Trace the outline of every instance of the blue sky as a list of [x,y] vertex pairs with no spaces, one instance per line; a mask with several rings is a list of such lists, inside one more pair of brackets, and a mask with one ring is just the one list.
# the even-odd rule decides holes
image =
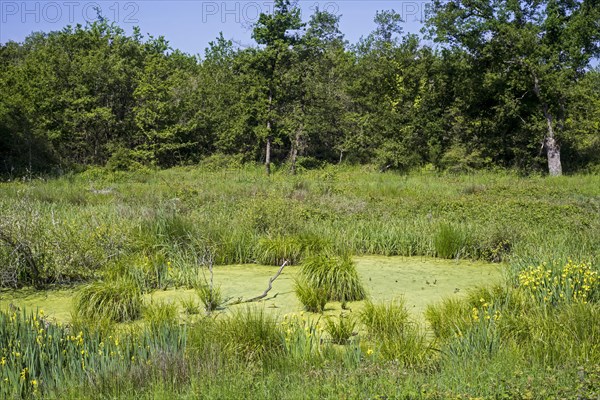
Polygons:
[[[23,41],[30,32],[59,30],[68,25],[73,25],[95,19],[97,14],[94,8],[99,7],[106,18],[117,23],[130,34],[134,26],[139,26],[144,35],[163,36],[169,41],[172,47],[191,54],[203,54],[205,47],[222,31],[225,37],[233,40],[241,46],[254,45],[251,36],[251,24],[256,21],[260,12],[268,12],[272,7],[272,1],[261,0],[249,1],[196,0],[178,1],[154,0],[130,1],[67,0],[49,1],[12,1],[0,0],[0,42],[4,43],[10,40]],[[405,32],[418,33],[422,26],[421,21],[429,1],[412,1],[302,0],[298,2],[302,12],[303,19],[307,20],[316,7],[327,10],[341,16],[341,30],[346,34],[346,39],[353,43],[373,30],[374,26],[373,18],[377,10],[393,9],[403,15]]]

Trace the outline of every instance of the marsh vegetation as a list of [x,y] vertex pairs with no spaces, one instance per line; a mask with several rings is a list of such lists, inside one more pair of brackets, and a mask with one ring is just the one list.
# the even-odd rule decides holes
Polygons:
[[[0,247],[2,285],[0,337],[2,393],[4,397],[152,398],[168,396],[220,398],[391,397],[445,398],[450,397],[594,397],[599,391],[600,312],[598,176],[584,175],[553,179],[496,172],[473,175],[441,175],[425,171],[408,175],[383,174],[365,167],[325,167],[291,176],[284,170],[266,177],[258,165],[214,171],[202,167],[120,173],[97,169],[59,179],[9,182],[0,185],[1,230],[30,253],[39,271],[33,276],[28,262],[7,242]],[[261,293],[284,259],[290,261],[265,299],[249,304],[237,304]],[[306,300],[301,289],[311,290],[316,306]]]

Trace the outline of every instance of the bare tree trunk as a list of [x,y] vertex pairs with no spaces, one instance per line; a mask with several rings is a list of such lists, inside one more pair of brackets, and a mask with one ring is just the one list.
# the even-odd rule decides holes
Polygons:
[[291,171],[294,176],[296,173],[296,164],[299,151],[300,147],[300,142],[303,130],[303,123],[302,125],[301,123],[296,132],[294,139],[292,143],[292,147],[290,156],[291,158]]
[[547,134],[543,144],[545,150],[547,155],[548,167],[550,176],[558,176],[562,175],[562,168],[560,156],[560,147],[556,140],[553,125],[553,117],[549,110],[547,103],[542,99],[539,85],[539,81],[536,74],[533,72],[534,84],[534,91],[541,103],[543,111],[547,124]]
[[[271,171],[270,165],[271,161],[271,142],[272,140],[270,134],[268,137],[267,135],[266,148],[265,163],[265,167],[267,175],[270,175]],[[268,121],[267,126],[270,131],[270,122],[269,123]]]
[[296,164],[298,151],[297,146],[297,136],[296,134],[296,138],[293,143],[292,146],[290,158],[291,158],[291,171],[292,175],[296,175]]
[[546,150],[548,162],[549,174],[552,176],[558,176],[562,175],[562,167],[560,157],[560,148],[556,141],[553,137],[547,137],[544,142],[544,146]]
[[271,171],[270,165],[271,161],[271,147],[272,137],[271,133],[272,127],[271,122],[272,100],[272,92],[270,89],[268,102],[269,106],[268,108],[267,123],[267,127],[266,125],[267,131],[266,147],[265,158],[265,167],[267,175],[270,175]]

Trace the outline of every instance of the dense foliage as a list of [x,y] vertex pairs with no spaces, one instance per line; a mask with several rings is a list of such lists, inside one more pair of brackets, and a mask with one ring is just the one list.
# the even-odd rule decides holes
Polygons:
[[163,37],[144,38],[137,29],[130,36],[104,19],[86,26],[69,27],[57,32],[31,34],[23,43],[8,42],[0,46],[0,172],[9,176],[30,172],[58,172],[95,164],[121,170],[143,165],[162,167],[195,163],[209,155],[224,164],[233,160],[265,162],[269,171],[271,162],[289,162],[290,168],[342,161],[377,164],[380,168],[405,170],[429,164],[440,169],[460,171],[498,166],[530,171],[545,169],[545,152],[552,173],[562,158],[565,171],[598,169],[600,149],[600,72],[589,65],[599,54],[598,14],[600,8],[591,0],[576,2],[552,0],[516,2],[479,1],[436,1],[428,22],[428,34],[440,44],[433,48],[423,44],[419,36],[402,34],[400,16],[392,10],[376,13],[376,31],[350,46],[338,28],[339,17],[317,10],[305,24],[290,0],[277,0],[272,14],[261,15],[252,32],[258,47],[239,49],[221,35],[206,50],[203,57],[194,57],[172,49]]

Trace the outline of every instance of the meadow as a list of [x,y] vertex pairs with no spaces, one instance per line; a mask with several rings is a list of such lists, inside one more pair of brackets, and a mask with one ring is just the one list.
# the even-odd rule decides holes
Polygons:
[[[459,175],[438,173],[428,169],[408,174],[382,173],[370,167],[328,166],[291,175],[283,168],[266,177],[259,165],[230,166],[207,162],[199,166],[125,172],[96,169],[52,179],[20,180],[0,183],[0,388],[3,398],[389,398],[597,398],[600,394],[600,177],[593,174],[557,177],[523,176],[504,171]],[[262,292],[284,262],[288,262],[265,299],[245,303]]]

